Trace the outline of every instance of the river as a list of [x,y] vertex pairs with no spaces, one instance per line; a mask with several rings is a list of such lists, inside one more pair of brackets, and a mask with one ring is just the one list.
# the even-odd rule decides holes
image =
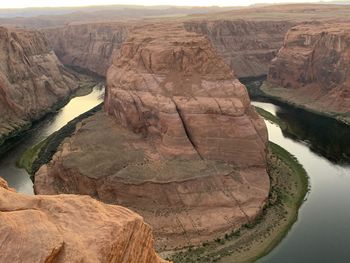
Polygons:
[[28,194],[33,194],[33,184],[28,173],[23,169],[17,167],[16,163],[20,158],[25,150],[41,141],[65,125],[70,121],[85,112],[100,104],[103,100],[104,86],[99,84],[94,87],[91,93],[87,95],[73,98],[73,99],[56,113],[48,116],[41,121],[19,139],[20,141],[18,145],[6,153],[0,160],[0,176],[4,178],[8,182],[9,186],[20,192]]
[[[269,140],[278,144],[297,157],[299,161],[305,168],[310,178],[311,189],[306,200],[299,211],[298,219],[282,242],[270,253],[259,261],[259,263],[287,263],[304,262],[310,263],[335,262],[339,263],[344,262],[350,262],[350,166],[345,164],[338,164],[331,161],[309,148],[315,143],[315,134],[323,134],[325,142],[333,139],[326,136],[329,136],[330,131],[326,129],[322,130],[318,125],[314,127],[314,131],[308,133],[310,136],[309,140],[302,141],[293,139],[283,134],[280,128],[276,125],[266,121],[269,134]],[[270,103],[257,102],[253,102],[254,105],[264,109],[277,116],[291,125],[290,120],[297,118],[301,114],[299,110],[286,109]],[[334,130],[331,134],[343,134],[348,132],[349,128],[345,128],[348,130]],[[337,153],[340,146],[335,143],[334,147],[330,147],[328,153],[334,148]],[[319,122],[323,120],[316,120],[323,117],[314,116],[314,122]],[[337,137],[333,137],[334,141],[340,140]],[[341,140],[337,142],[340,144],[346,143]],[[283,116],[295,117],[293,118],[283,118]],[[304,125],[310,125],[310,121]],[[350,136],[346,138],[350,141]]]
[[[253,104],[262,108],[279,117],[287,123],[293,131],[293,135],[283,134],[279,127],[266,121],[270,140],[278,144],[296,156],[310,176],[311,189],[299,212],[299,218],[282,242],[270,253],[259,261],[259,263],[272,263],[305,262],[309,263],[332,262],[349,262],[350,256],[350,166],[345,164],[339,164],[333,161],[343,161],[344,152],[348,153],[350,140],[349,129],[321,117],[309,116],[305,112],[264,102],[253,102]],[[103,98],[103,89],[97,85],[90,94],[72,99],[69,103],[54,115],[46,118],[23,137],[20,144],[6,154],[0,161],[0,175],[6,179],[11,187],[22,193],[33,194],[33,185],[26,171],[16,167],[16,162],[27,148],[34,145],[62,127],[71,120],[102,102]]]

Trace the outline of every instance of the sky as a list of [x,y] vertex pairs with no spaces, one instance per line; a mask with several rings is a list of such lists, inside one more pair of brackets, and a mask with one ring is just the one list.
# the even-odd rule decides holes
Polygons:
[[0,8],[13,8],[36,7],[47,7],[70,6],[78,6],[101,5],[119,5],[123,4],[128,5],[169,5],[192,6],[237,6],[248,5],[256,3],[270,3],[297,2],[317,2],[320,0],[162,0],[164,1],[158,0],[106,0],[0,0]]

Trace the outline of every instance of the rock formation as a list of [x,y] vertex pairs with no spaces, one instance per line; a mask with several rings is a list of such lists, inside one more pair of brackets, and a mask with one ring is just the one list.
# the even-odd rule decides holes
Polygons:
[[266,171],[266,157],[267,131],[263,121],[252,108],[246,89],[235,77],[231,70],[215,52],[206,37],[185,31],[182,25],[154,25],[136,26],[115,57],[107,75],[107,85],[105,107],[109,116],[102,112],[81,122],[72,137],[65,139],[50,162],[39,169],[35,178],[35,192],[41,194],[70,193],[87,194],[105,202],[123,205],[141,214],[154,229],[157,247],[161,250],[197,244],[219,237],[243,224],[252,221],[260,212],[269,194],[269,180]]
[[283,99],[318,111],[339,114],[350,115],[350,22],[343,22],[323,23],[315,22],[313,23],[306,23],[292,28],[286,36],[283,47],[273,61],[269,70],[268,83],[263,89],[268,93]]
[[274,58],[278,51],[282,46],[285,33],[292,27],[293,23],[286,20],[274,21],[260,21],[238,20],[217,20],[215,21],[197,21],[185,22],[185,28],[189,31],[200,33],[208,36],[213,46],[235,73],[238,78],[257,77],[267,75],[270,62]]
[[51,49],[42,33],[35,31],[30,31],[18,29],[12,29],[0,27],[0,134],[0,144],[8,137],[16,131],[31,123],[30,122],[39,118],[52,109],[53,106],[65,98],[78,86],[76,77],[66,70],[58,60],[55,54]]
[[[237,77],[258,77],[267,74],[268,66],[282,45],[285,33],[293,24],[287,21],[255,21],[233,20],[218,20],[216,21],[192,21],[184,23],[184,27],[189,31],[207,35],[212,44],[220,55],[224,58],[226,62],[234,71]],[[92,71],[93,72],[105,76],[108,68],[112,63],[113,53],[117,51],[121,46],[122,42],[126,40],[127,32],[133,28],[133,24],[121,23],[88,23],[86,24],[80,24],[70,25],[57,29],[48,29],[44,30],[57,55],[64,64],[75,66]]]
[[[252,7],[212,14],[192,15],[185,18],[180,22],[178,18],[170,23],[183,23],[186,30],[205,35],[209,38],[213,46],[235,73],[238,78],[252,78],[267,75],[269,64],[282,46],[285,34],[291,27],[304,21],[317,20],[322,20],[346,17],[350,9],[348,6],[304,4],[278,5],[259,7]],[[61,23],[61,28],[49,28],[43,30],[53,46],[55,51],[64,64],[75,66],[89,70],[100,75],[105,76],[108,68],[111,64],[113,55],[120,47],[122,43],[127,37],[129,31],[137,24],[141,25],[146,23],[135,18],[131,21],[115,22],[115,17],[109,18],[101,14],[96,14],[96,19],[90,20],[83,17],[70,22]],[[172,18],[152,18],[153,23],[167,23]],[[55,23],[55,18],[51,16],[51,22]],[[19,20],[18,24],[24,23]]]
[[158,257],[154,250],[151,229],[148,225],[144,223],[142,217],[123,207],[103,204],[87,196],[61,195],[57,196],[28,196],[11,191],[4,180],[0,178],[0,240],[1,262],[25,263],[40,262],[44,263],[57,262],[89,262],[94,263],[98,262],[111,263],[124,262],[147,263],[166,262]]
[[73,24],[64,27],[44,30],[44,32],[62,63],[72,66],[87,70],[102,76],[106,75],[107,70],[111,64],[114,52],[118,50],[127,36],[127,27],[121,23],[91,23],[89,24]]

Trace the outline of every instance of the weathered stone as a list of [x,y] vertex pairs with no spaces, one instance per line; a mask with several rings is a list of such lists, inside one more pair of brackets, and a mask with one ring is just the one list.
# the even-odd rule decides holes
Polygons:
[[57,55],[60,59],[62,63],[72,66],[78,67],[85,70],[88,70],[102,76],[106,75],[107,70],[111,64],[114,53],[119,49],[123,41],[126,39],[128,30],[125,24],[121,23],[115,23],[112,22],[108,23],[73,24],[61,28],[44,30],[44,32],[50,43],[53,47]]
[[313,23],[306,23],[292,28],[286,36],[283,47],[273,61],[269,71],[268,82],[265,86],[264,90],[268,93],[282,98],[293,103],[322,112],[334,113],[349,114],[350,104],[350,26],[350,22],[339,22],[327,23],[315,22]]
[[166,262],[157,256],[153,248],[153,241],[151,229],[140,216],[129,210],[119,206],[107,205],[86,196],[65,195],[53,196],[28,196],[10,191],[5,181],[0,178],[0,240],[1,262],[25,263],[40,262],[44,263],[54,262],[58,263],[62,262],[108,262],[112,263],[133,262],[137,263],[142,262],[147,263]]
[[43,34],[37,31],[33,31],[0,27],[0,145],[2,136],[4,138],[27,125],[32,121],[39,118],[51,110],[54,105],[63,100],[78,86],[76,77],[66,70],[48,44]]
[[154,230],[157,248],[161,250],[194,245],[219,237],[253,220],[261,211],[268,197],[269,181],[266,171],[266,155],[267,133],[264,122],[252,108],[246,89],[235,77],[232,71],[216,53],[206,37],[185,31],[182,25],[157,25],[136,26],[114,58],[113,64],[108,71],[105,108],[109,116],[102,112],[81,122],[73,136],[64,141],[50,163],[40,168],[35,177],[35,192],[41,194],[70,193],[88,194],[104,202],[123,205],[141,214]]

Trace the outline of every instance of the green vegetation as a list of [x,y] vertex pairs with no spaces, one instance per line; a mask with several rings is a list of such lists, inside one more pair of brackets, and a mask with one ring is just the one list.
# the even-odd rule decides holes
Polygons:
[[260,115],[265,119],[269,121],[278,125],[282,130],[286,130],[287,128],[287,124],[279,118],[278,117],[263,109],[259,107],[255,106],[255,108],[259,115]]
[[40,152],[43,147],[47,144],[48,140],[48,138],[45,139],[32,147],[28,148],[23,154],[17,164],[18,167],[23,168],[29,173],[27,174],[33,174],[33,164],[36,159],[37,159]]
[[71,99],[89,94],[97,83],[97,79],[85,75],[79,74],[81,81],[79,81],[79,87],[76,91],[71,93],[65,98],[55,103],[51,108],[44,112],[35,119],[31,121],[17,120],[17,123],[9,124],[8,127],[9,133],[2,132],[2,134],[0,137],[0,156],[4,154],[9,150],[18,144],[20,141],[19,139],[34,126],[44,118],[51,114],[57,112],[61,108],[65,106]]
[[265,95],[263,91],[260,88],[263,83],[266,79],[266,77],[262,77],[259,79],[250,79],[248,78],[244,79],[240,79],[240,80],[246,87],[250,97],[251,98],[265,97]]
[[79,87],[70,97],[70,99],[77,97],[85,96],[91,93],[93,89],[96,85],[96,81],[92,81],[92,80],[88,82],[84,81],[85,82],[81,81],[79,83]]
[[297,219],[298,211],[308,190],[308,180],[307,173],[294,156],[281,147],[271,142],[269,143],[268,165],[268,171],[270,178],[271,189],[268,201],[261,214],[255,221],[244,225],[239,229],[234,230],[230,233],[225,234],[223,238],[218,238],[213,241],[203,243],[200,247],[192,247],[186,250],[176,251],[167,255],[169,259],[176,263],[189,262],[222,262],[226,263],[239,262],[253,262],[270,252],[283,238],[288,232],[290,228]]
[[19,123],[13,124],[9,124],[8,130],[11,130],[7,133],[3,133],[3,134],[0,138],[0,156],[4,155],[6,152],[15,146],[19,144],[20,144],[22,135],[32,127],[32,123],[24,121],[19,121]]
[[86,112],[69,122],[63,127],[59,130],[50,135],[49,137],[30,148],[26,150],[17,163],[19,167],[25,168],[30,175],[34,175],[37,170],[44,164],[49,162],[59,146],[64,139],[72,135],[76,128],[76,124],[86,118],[94,114],[102,109],[102,103]]
[[[297,158],[280,146],[270,141],[269,146],[272,153],[281,161],[291,170],[292,174],[297,175],[300,187],[297,188],[297,192],[293,193],[289,193],[291,196],[283,195],[282,198],[284,198],[283,201],[292,201],[288,204],[295,207],[293,208],[299,208],[303,202],[305,196],[309,189],[308,181],[308,177],[307,173],[302,165],[298,162]],[[292,196],[292,198],[288,197]]]

